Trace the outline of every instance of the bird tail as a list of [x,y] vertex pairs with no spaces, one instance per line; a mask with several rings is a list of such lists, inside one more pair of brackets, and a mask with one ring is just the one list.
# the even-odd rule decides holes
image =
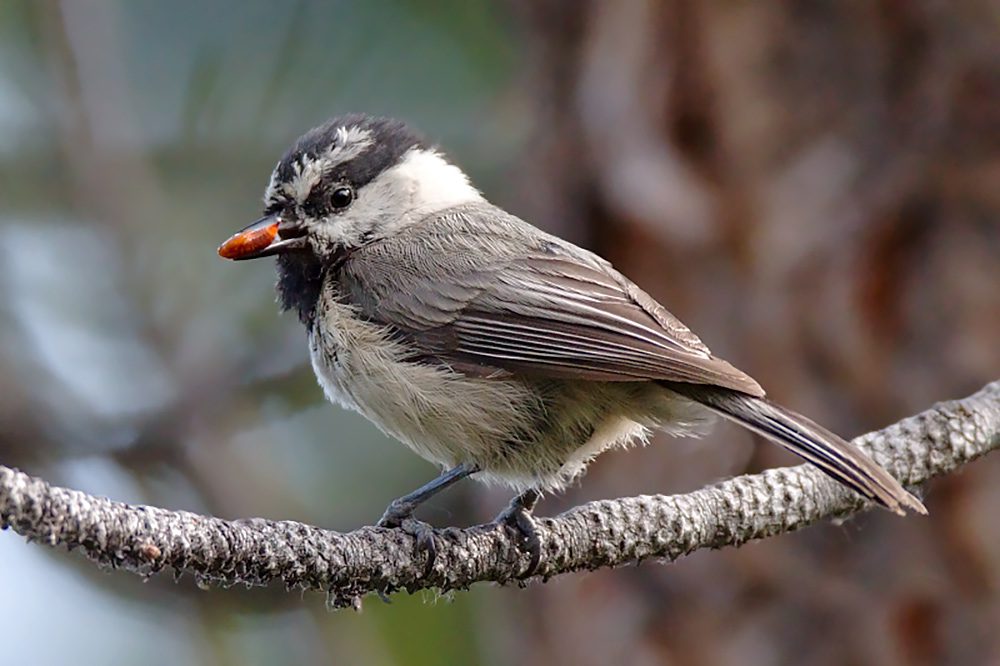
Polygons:
[[729,389],[705,385],[685,384],[669,384],[670,389],[760,434],[815,465],[832,478],[896,513],[902,515],[909,509],[924,515],[928,511],[919,500],[904,489],[900,483],[866,454],[849,442],[803,416],[769,401]]

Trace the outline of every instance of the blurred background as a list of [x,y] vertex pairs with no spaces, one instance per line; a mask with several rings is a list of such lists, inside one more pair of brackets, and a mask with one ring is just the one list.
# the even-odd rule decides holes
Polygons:
[[[359,110],[403,117],[438,141],[495,203],[603,254],[693,327],[716,352],[757,377],[774,397],[851,437],[973,390],[1000,375],[1000,9],[991,0],[743,3],[693,0],[376,2],[0,0],[0,461],[58,483],[117,499],[224,516],[291,519],[346,530],[375,521],[390,499],[428,480],[436,471],[360,418],[325,403],[307,362],[304,332],[293,316],[277,316],[269,262],[232,265],[214,254],[217,244],[256,216],[271,167],[292,139],[336,112]],[[1000,664],[1000,457],[993,456],[927,488],[930,517],[902,520],[881,512],[723,552],[700,552],[677,563],[567,576],[525,589],[484,586],[446,597],[397,595],[390,606],[369,598],[362,613],[327,612],[323,596],[273,589],[200,591],[192,580],[99,571],[78,555],[32,545],[10,532],[0,534],[0,662],[34,664],[448,664]],[[724,424],[703,441],[659,438],[648,448],[602,456],[583,483],[539,507],[550,514],[598,497],[687,491],[723,478],[793,461],[776,448]],[[421,516],[438,525],[486,522],[507,501],[506,493],[467,483],[430,503]]]

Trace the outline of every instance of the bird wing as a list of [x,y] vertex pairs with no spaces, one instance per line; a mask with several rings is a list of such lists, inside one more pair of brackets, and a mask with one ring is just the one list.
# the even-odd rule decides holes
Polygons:
[[484,377],[516,376],[611,381],[641,381],[660,380],[722,386],[759,397],[765,393],[752,378],[714,355],[687,327],[606,261],[561,239],[544,233],[489,204],[459,206],[406,227],[391,236],[353,251],[339,269],[340,295],[366,319],[388,326],[420,355],[443,362],[462,372]]

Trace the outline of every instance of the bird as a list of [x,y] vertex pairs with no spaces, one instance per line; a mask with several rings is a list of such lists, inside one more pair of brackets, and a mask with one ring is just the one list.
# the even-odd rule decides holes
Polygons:
[[412,515],[421,503],[467,476],[511,487],[516,495],[495,520],[516,530],[531,556],[529,571],[538,566],[541,547],[533,511],[542,494],[561,490],[583,474],[589,463],[605,450],[644,442],[657,429],[676,436],[701,434],[720,415],[788,449],[863,497],[896,513],[927,513],[923,504],[859,448],[807,418],[770,400],[757,380],[717,356],[679,319],[600,256],[536,227],[488,201],[459,166],[404,121],[356,113],[335,117],[302,135],[277,162],[265,190],[263,216],[224,241],[217,253],[230,260],[276,257],[278,302],[282,311],[294,311],[306,328],[311,366],[328,400],[364,415],[380,429],[444,471],[436,479],[390,502],[378,525],[412,530],[422,548],[434,551],[430,527]]

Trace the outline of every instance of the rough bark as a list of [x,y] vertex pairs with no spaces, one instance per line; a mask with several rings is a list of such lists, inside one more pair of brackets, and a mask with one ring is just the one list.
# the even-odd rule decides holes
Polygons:
[[[94,562],[148,576],[169,568],[176,574],[193,574],[201,585],[266,585],[279,580],[287,586],[328,592],[331,606],[358,606],[363,595],[373,592],[387,594],[400,589],[460,589],[480,581],[506,582],[523,580],[530,557],[518,549],[518,536],[496,525],[436,531],[437,556],[428,570],[426,554],[416,552],[414,540],[405,530],[366,527],[344,534],[294,522],[253,519],[233,521],[147,506],[133,506],[59,487],[0,465],[0,525],[46,545],[81,549]],[[846,516],[869,508],[860,498],[807,465],[738,477],[685,495],[636,497],[590,502],[555,517],[538,520],[543,546],[542,562],[533,577],[546,578],[579,570],[611,567],[652,558],[671,561],[700,548],[721,548],[800,529],[825,518]],[[1000,446],[1000,380],[965,399],[939,404],[920,414],[853,440],[907,485],[914,486],[946,473]]]

